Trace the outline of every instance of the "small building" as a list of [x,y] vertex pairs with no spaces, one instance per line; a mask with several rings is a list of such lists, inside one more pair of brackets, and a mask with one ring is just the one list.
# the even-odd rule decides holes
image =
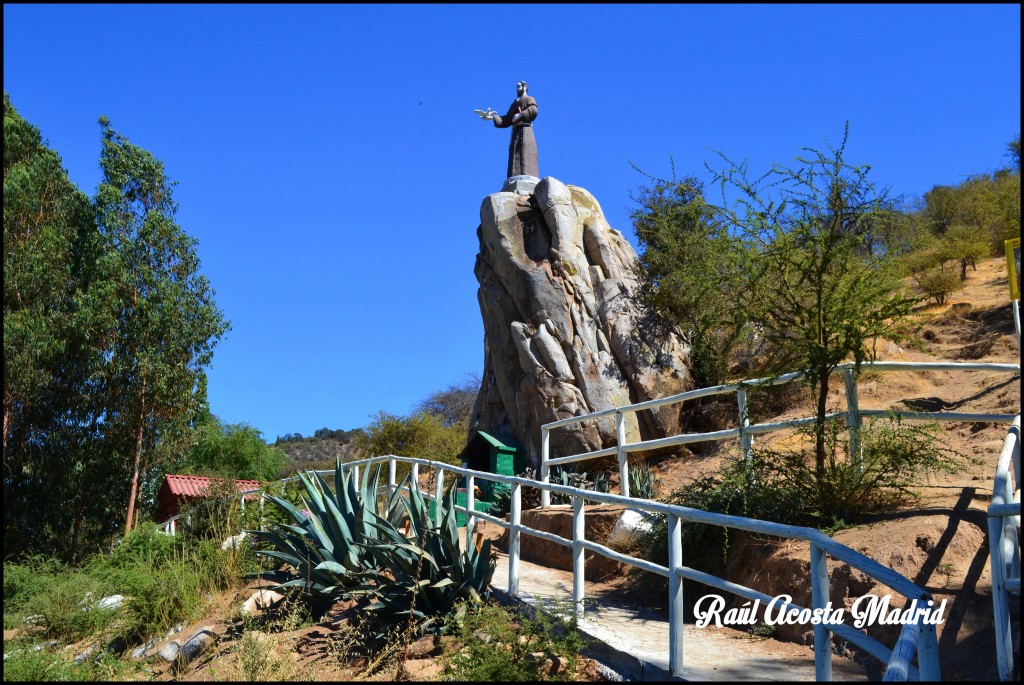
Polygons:
[[[474,470],[504,475],[515,476],[523,473],[527,466],[527,455],[524,449],[514,446],[505,444],[496,438],[483,431],[477,431],[461,454],[463,467]],[[490,499],[493,488],[493,481],[486,480],[477,484],[481,489],[483,499]]]
[[[190,475],[165,474],[165,479],[157,495],[157,521],[164,522],[177,515],[180,511],[182,504],[196,501],[210,497],[211,486],[221,486],[215,489],[221,491],[225,479]],[[256,480],[234,480],[234,486],[238,492],[260,489],[260,482]],[[245,496],[245,500],[254,500],[259,498],[259,493]]]

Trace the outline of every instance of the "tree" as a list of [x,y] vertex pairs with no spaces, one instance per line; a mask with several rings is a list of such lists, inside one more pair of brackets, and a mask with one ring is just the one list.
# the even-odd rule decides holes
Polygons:
[[468,419],[447,428],[440,417],[426,413],[415,413],[408,417],[403,417],[380,410],[366,428],[364,433],[357,436],[354,442],[356,449],[366,456],[395,455],[439,460],[449,463],[457,463],[456,458],[465,444]]
[[178,462],[177,469],[186,469],[191,473],[235,479],[269,481],[278,479],[287,459],[280,449],[266,444],[260,431],[246,423],[224,424],[215,415],[207,413],[196,425],[194,431],[194,443],[185,456]]
[[702,183],[692,177],[676,180],[674,170],[672,181],[643,174],[653,181],[651,186],[642,186],[633,198],[640,206],[629,213],[642,250],[637,271],[641,298],[650,309],[682,328],[690,344],[692,370],[698,386],[709,386],[723,383],[728,375],[730,356],[746,330],[746,319],[735,305],[741,280],[738,273],[743,246],[728,233],[715,208],[704,200]]
[[858,365],[874,356],[873,341],[879,336],[892,334],[895,326],[908,314],[915,299],[904,294],[891,258],[865,250],[866,232],[860,229],[871,224],[885,207],[885,198],[866,180],[869,167],[848,165],[844,158],[848,134],[848,124],[840,146],[825,153],[808,147],[796,160],[798,168],[774,165],[768,173],[754,181],[748,180],[746,165],[737,165],[723,156],[728,168],[714,174],[723,191],[739,191],[740,198],[721,211],[731,230],[750,247],[746,252],[744,299],[737,303],[762,330],[769,352],[769,367],[775,374],[799,369],[807,373],[817,403],[814,430],[815,475],[819,488],[825,488],[827,402],[831,374],[838,364],[851,359]]
[[113,449],[126,457],[130,465],[129,488],[125,531],[132,529],[138,495],[140,474],[183,434],[195,413],[205,405],[205,367],[211,360],[214,346],[230,326],[213,301],[213,292],[206,278],[200,274],[195,239],[187,236],[173,220],[177,207],[172,198],[173,183],[166,178],[163,163],[113,130],[105,117],[101,117],[102,145],[100,164],[104,175],[95,199],[97,223],[108,247],[102,266],[111,298],[117,309],[114,324],[106,331],[105,346],[108,436]]
[[481,378],[479,374],[472,374],[460,383],[451,384],[445,389],[432,392],[414,407],[414,413],[426,413],[439,417],[445,427],[450,427],[464,421],[468,424],[481,384]]
[[5,554],[16,554],[30,547],[45,547],[54,554],[74,559],[85,540],[93,542],[111,530],[106,492],[118,492],[108,476],[113,472],[110,453],[98,445],[102,408],[97,392],[101,353],[97,342],[105,317],[96,265],[103,249],[89,199],[71,183],[57,153],[44,144],[38,129],[19,115],[4,92],[4,416],[3,421]]

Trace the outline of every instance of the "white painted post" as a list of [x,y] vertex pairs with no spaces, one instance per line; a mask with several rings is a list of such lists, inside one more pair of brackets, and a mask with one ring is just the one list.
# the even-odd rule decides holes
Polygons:
[[936,626],[932,624],[921,624],[918,637],[917,654],[920,680],[937,682],[942,680],[937,639]]
[[419,485],[419,464],[414,462],[411,466],[411,479],[410,488],[415,487],[418,489]]
[[[825,550],[812,542],[810,550],[812,592],[812,609],[819,610],[823,614],[829,600],[829,582]],[[832,654],[831,631],[819,623],[814,625],[814,644],[816,681],[832,681]]]
[[[540,470],[541,482],[546,484],[549,483],[549,468],[548,461],[550,457],[550,429],[542,426],[541,431],[541,461]],[[550,507],[550,491],[543,488],[541,490],[541,500],[540,505],[541,509]]]
[[1010,679],[1013,653],[1012,635],[1005,583],[1005,564],[1002,541],[1004,520],[998,516],[989,516],[988,521],[990,559],[991,589],[993,600],[993,617],[996,639],[997,673],[1000,680],[1005,681]]
[[669,610],[669,666],[670,676],[677,677],[681,676],[683,667],[683,632],[684,610],[683,583],[678,571],[683,566],[682,551],[681,520],[676,514],[669,514],[667,518],[668,530]]
[[435,486],[434,501],[435,499],[435,525],[440,526],[442,519],[442,514],[441,509],[443,493],[445,468],[439,467],[437,471]]
[[859,402],[856,376],[853,369],[844,369],[843,371],[848,409],[846,423],[850,433],[850,458],[856,462],[859,468],[863,471],[863,455],[860,443],[860,431],[862,423],[862,418],[859,411]]
[[397,463],[395,458],[390,458],[388,464],[388,491],[389,497],[393,495],[396,489],[396,475]]
[[472,537],[474,525],[474,518],[473,513],[475,510],[475,476],[469,475],[465,477],[467,485],[466,490],[467,495],[466,498],[467,515],[466,522],[466,547],[467,553],[472,544]]
[[513,482],[511,494],[508,561],[509,565],[509,575],[508,592],[511,597],[518,597],[519,573],[520,535],[519,529],[521,522],[521,485]]
[[752,449],[753,436],[746,430],[749,426],[749,414],[747,404],[747,393],[745,388],[741,386],[737,390],[737,399],[739,415],[740,444],[742,453],[745,461],[750,462]]
[[573,542],[572,546],[573,562],[573,600],[576,620],[582,619],[584,614],[585,572],[583,543],[585,536],[584,499],[578,495],[573,495],[572,501],[573,509]]
[[624,418],[624,414],[621,410],[617,409],[615,414],[617,447],[617,454],[620,476],[620,494],[625,497],[630,497],[629,486],[628,456],[624,448],[626,440]]
[[358,465],[353,467],[353,477],[354,477],[357,490],[360,489],[361,482],[360,479],[360,468]]

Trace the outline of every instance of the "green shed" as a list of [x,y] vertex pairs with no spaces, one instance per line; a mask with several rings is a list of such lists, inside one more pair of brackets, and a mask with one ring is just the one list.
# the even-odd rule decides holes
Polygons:
[[[464,468],[497,474],[514,476],[524,472],[528,464],[526,451],[518,447],[504,444],[498,439],[483,431],[478,431],[470,441],[462,454],[463,458],[462,464]],[[480,498],[486,500],[490,500],[493,482],[484,480],[477,483],[481,493]]]

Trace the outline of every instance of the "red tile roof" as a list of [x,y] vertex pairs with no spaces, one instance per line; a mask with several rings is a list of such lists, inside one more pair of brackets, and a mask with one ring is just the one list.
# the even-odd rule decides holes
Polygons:
[[[165,484],[172,495],[184,497],[206,497],[212,483],[222,484],[224,479],[188,475],[165,474]],[[260,485],[259,480],[235,480],[234,485],[239,492],[259,489]]]

